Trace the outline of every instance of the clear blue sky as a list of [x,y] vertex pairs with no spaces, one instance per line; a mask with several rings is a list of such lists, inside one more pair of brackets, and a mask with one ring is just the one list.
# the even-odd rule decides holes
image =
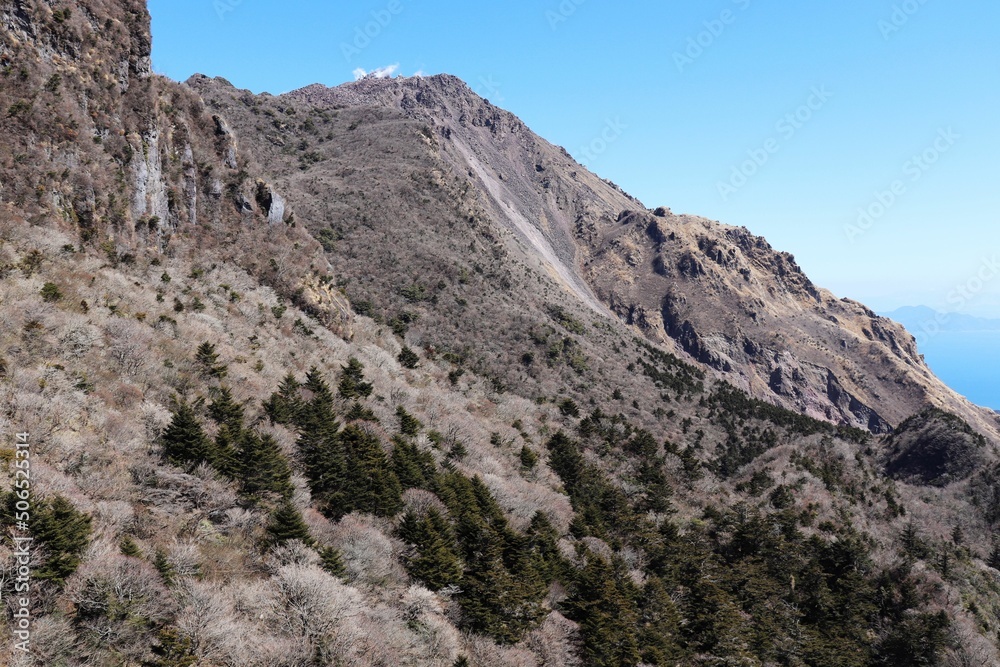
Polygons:
[[[241,88],[279,93],[317,82],[333,86],[353,78],[352,71],[399,64],[398,74],[447,72],[461,77],[484,96],[521,116],[533,129],[644,201],[750,228],[794,255],[817,283],[883,311],[914,303],[1000,317],[1000,278],[985,261],[1000,256],[1000,124],[997,120],[1000,97],[1000,4],[992,0],[726,0],[614,3],[591,0],[517,0],[501,3],[400,0],[333,2],[326,0],[152,0],[155,70],[181,81],[196,72],[225,77]],[[859,207],[876,214],[859,224]],[[355,38],[368,26],[370,44]],[[910,161],[926,152],[927,163]]]

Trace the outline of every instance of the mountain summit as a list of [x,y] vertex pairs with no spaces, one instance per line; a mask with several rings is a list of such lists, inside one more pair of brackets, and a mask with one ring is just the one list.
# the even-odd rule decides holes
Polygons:
[[[281,96],[256,98],[219,80],[196,77],[187,82],[232,121],[245,146],[261,164],[273,165],[274,177],[293,198],[308,203],[311,222],[342,231],[348,245],[358,240],[359,266],[403,267],[394,245],[377,242],[372,234],[408,241],[440,234],[444,225],[480,225],[499,239],[498,250],[546,275],[580,306],[599,316],[612,315],[652,342],[667,348],[760,399],[825,420],[883,433],[926,406],[939,407],[962,416],[995,438],[998,426],[991,414],[968,403],[934,377],[917,350],[913,337],[897,324],[848,299],[840,299],[811,283],[788,253],[779,252],[749,231],[662,208],[648,210],[619,188],[587,171],[564,151],[532,133],[515,115],[493,106],[452,75],[430,77],[367,79],[329,88],[317,84]],[[361,173],[378,173],[380,221],[375,229],[353,224],[343,201],[358,194],[342,190]],[[448,209],[434,215],[417,215],[408,191],[422,178],[452,189]],[[443,267],[469,261],[466,249],[440,242],[423,248],[435,266],[422,276],[429,285],[439,281]],[[347,290],[356,301],[378,302],[399,286],[347,271],[358,283]],[[274,119],[259,112],[259,104],[285,106],[328,117],[305,126],[296,118]],[[346,125],[353,140],[344,145],[325,144],[323,131],[335,118],[351,117]],[[546,299],[527,284],[516,290],[515,307]],[[401,155],[407,143],[403,130],[421,138],[419,154]],[[502,374],[518,355],[503,355],[492,372]],[[316,199],[320,187],[336,195],[337,203]],[[476,337],[462,336],[451,341],[475,345]]]

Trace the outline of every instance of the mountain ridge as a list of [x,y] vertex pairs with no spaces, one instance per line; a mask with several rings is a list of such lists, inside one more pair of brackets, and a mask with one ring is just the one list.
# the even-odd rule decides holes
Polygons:
[[[331,88],[316,84],[269,99],[332,109],[393,109],[408,119],[429,122],[429,130],[443,148],[436,153],[443,166],[479,185],[481,204],[544,258],[547,270],[598,314],[610,311],[645,337],[701,364],[757,397],[820,418],[883,433],[927,404],[957,412],[997,441],[997,425],[991,414],[968,403],[934,377],[916,350],[914,340],[906,331],[850,299],[839,299],[813,285],[788,253],[777,252],[764,240],[744,230],[694,216],[677,216],[664,207],[650,211],[615,185],[588,172],[563,150],[534,135],[519,118],[479,97],[456,76],[438,75],[431,77],[368,78]],[[209,78],[196,75],[187,83],[203,94],[212,84]],[[698,303],[694,311],[683,304]]]

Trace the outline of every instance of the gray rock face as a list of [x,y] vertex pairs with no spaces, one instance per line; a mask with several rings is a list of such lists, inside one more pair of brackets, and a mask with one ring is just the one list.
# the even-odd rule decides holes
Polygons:
[[273,192],[271,205],[268,210],[267,215],[269,224],[278,224],[284,222],[284,218],[286,209],[286,201],[279,195]]
[[238,157],[236,140],[226,120],[217,115],[213,115],[213,119],[216,125],[216,134],[220,139],[222,143],[222,153],[224,157],[224,162],[227,167],[235,170],[238,166]]
[[[142,137],[133,137],[133,156],[132,160],[133,190],[132,212],[133,218],[137,223],[143,218],[156,218],[156,223],[148,226],[150,232],[155,232],[157,245],[161,243],[163,234],[172,231],[173,224],[170,218],[166,184],[163,175],[159,130],[152,129]],[[153,242],[154,238],[146,241]]]

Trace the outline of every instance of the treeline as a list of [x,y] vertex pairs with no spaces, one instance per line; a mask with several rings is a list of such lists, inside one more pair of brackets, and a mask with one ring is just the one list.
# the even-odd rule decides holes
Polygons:
[[[584,455],[585,446],[607,452],[609,434],[616,432],[620,451],[636,457],[658,456],[659,446],[644,432],[622,427],[621,420],[596,413],[579,424],[580,441],[560,431],[548,441],[551,467],[561,478],[574,506],[573,535],[601,537],[614,549],[610,557],[587,550],[578,542],[578,563],[562,572],[570,596],[560,606],[566,615],[580,624],[584,663],[601,667],[614,665],[739,664],[753,659],[765,664],[798,664],[846,667],[873,667],[877,665],[933,665],[948,644],[949,618],[943,613],[923,613],[907,561],[883,572],[872,566],[870,543],[849,526],[824,525],[819,535],[801,531],[803,516],[778,493],[758,508],[743,504],[730,508],[709,507],[699,519],[681,524],[671,520],[669,506],[656,515],[648,513],[649,497],[669,498],[669,491],[658,478],[653,484],[638,479],[642,491],[629,496]],[[668,442],[663,451],[677,452]]]

